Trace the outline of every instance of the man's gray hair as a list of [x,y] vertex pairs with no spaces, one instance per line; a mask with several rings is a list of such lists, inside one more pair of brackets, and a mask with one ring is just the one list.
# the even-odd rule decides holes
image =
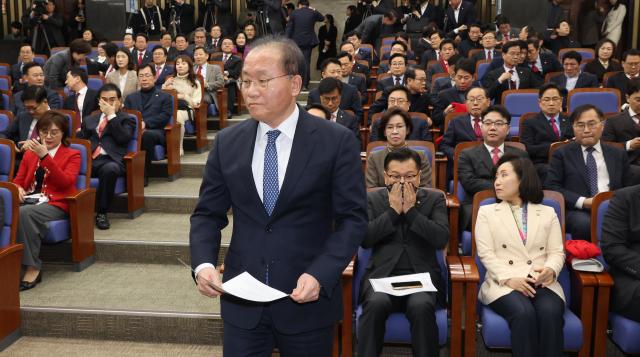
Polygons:
[[282,68],[283,68],[287,75],[301,75],[305,72],[307,64],[306,64],[304,56],[295,42],[288,38],[280,35],[269,35],[260,38],[251,44],[251,53],[260,50],[270,48],[276,49],[280,56]]

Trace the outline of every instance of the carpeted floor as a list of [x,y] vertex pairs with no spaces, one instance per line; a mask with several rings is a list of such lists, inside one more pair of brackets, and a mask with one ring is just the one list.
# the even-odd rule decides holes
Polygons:
[[62,307],[69,308],[140,310],[172,312],[219,313],[219,300],[205,297],[198,293],[187,268],[181,265],[111,263],[98,262],[81,272],[72,272],[67,267],[53,266],[45,266],[43,270],[43,282],[34,289],[20,293],[21,305],[33,307]]
[[198,197],[199,189],[203,178],[186,178],[184,177],[174,181],[159,180],[151,180],[149,186],[145,187],[145,196],[162,195],[175,196]]
[[[123,240],[153,242],[173,242],[188,243],[189,239],[189,231],[190,227],[189,214],[168,213],[154,212],[148,212],[133,220],[122,216],[110,216],[111,226],[109,230],[94,230],[95,240],[106,240],[110,241],[119,240]],[[229,243],[231,236],[233,217],[228,214],[229,224],[222,232],[222,243]]]
[[23,337],[3,352],[0,356],[13,357],[88,357],[159,357],[163,356],[178,357],[182,356],[187,357],[222,357],[222,346],[200,345],[166,344],[140,343],[115,341],[46,338],[36,337]]

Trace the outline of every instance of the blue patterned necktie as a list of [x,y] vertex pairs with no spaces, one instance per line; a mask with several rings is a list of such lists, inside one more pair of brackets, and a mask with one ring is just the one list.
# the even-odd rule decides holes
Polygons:
[[586,171],[589,184],[590,193],[590,197],[595,196],[598,192],[598,178],[597,167],[595,159],[593,155],[595,148],[593,147],[589,147],[585,150],[587,151],[586,166]]
[[268,140],[265,151],[264,160],[263,187],[263,204],[269,216],[271,215],[276,203],[279,193],[278,166],[278,161],[276,145],[276,140],[281,132],[278,130],[271,130],[267,132]]

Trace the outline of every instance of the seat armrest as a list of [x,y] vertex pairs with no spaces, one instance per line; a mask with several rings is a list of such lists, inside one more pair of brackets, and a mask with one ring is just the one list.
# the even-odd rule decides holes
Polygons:
[[461,356],[462,350],[463,335],[462,332],[463,308],[465,281],[465,277],[464,270],[459,257],[455,256],[446,256],[446,263],[448,267],[448,273],[450,281],[449,288],[449,312],[451,324],[450,344],[451,348],[450,353],[451,356]]
[[594,273],[598,286],[596,290],[596,303],[593,332],[594,337],[592,350],[593,352],[593,356],[602,356],[606,355],[606,340],[608,324],[609,307],[611,288],[614,284],[614,282],[611,276],[608,272],[605,271],[600,273]]
[[459,256],[464,271],[465,281],[465,322],[464,345],[464,356],[469,357],[475,357],[476,345],[476,330],[477,308],[477,295],[479,279],[479,272],[474,257],[468,256]]
[[577,271],[571,268],[570,264],[566,263],[571,275],[571,297],[570,306],[572,311],[579,317],[582,322],[583,328],[583,345],[579,352],[579,356],[590,356],[592,341],[592,333],[594,325],[594,308],[596,301],[596,293],[598,282],[594,273]]
[[69,207],[69,217],[71,241],[72,245],[72,259],[74,263],[79,264],[85,261],[94,255],[95,250],[94,235],[94,219],[96,188],[89,188],[77,192],[73,195],[66,197]]
[[450,226],[450,233],[448,255],[458,255],[459,237],[459,226],[458,228],[460,202],[457,197],[448,193],[445,195],[446,199],[446,205],[448,210]]
[[136,214],[135,212],[144,208],[144,168],[146,151],[139,151],[135,153],[130,152],[125,155],[124,160],[126,170],[127,200],[128,210],[129,214]]

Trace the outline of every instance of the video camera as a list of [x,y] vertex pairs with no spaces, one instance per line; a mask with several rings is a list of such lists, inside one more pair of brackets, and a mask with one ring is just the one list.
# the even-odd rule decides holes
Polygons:
[[47,0],[33,0],[32,5],[32,11],[34,12],[34,16],[37,20],[41,20],[42,16],[42,15],[47,14],[46,3],[47,5]]
[[264,9],[265,5],[264,1],[262,0],[246,0],[246,4],[248,9],[251,10],[260,10]]

